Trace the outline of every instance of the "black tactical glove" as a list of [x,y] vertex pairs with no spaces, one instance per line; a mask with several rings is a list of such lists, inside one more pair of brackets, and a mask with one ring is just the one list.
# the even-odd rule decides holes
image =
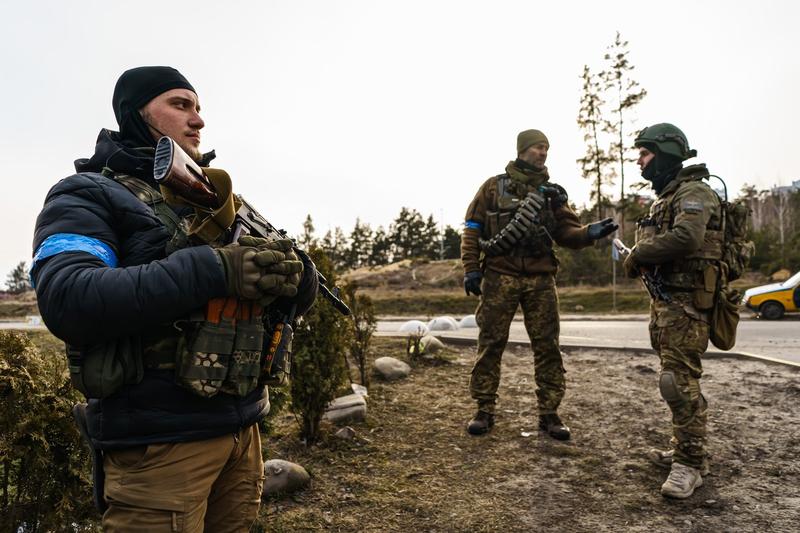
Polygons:
[[477,296],[481,296],[481,287],[482,273],[478,271],[474,271],[472,272],[468,272],[464,277],[464,286],[466,294],[469,295],[471,293]]
[[615,224],[612,218],[607,218],[601,221],[589,224],[587,234],[588,238],[592,240],[598,240],[612,233],[617,230],[619,226]]

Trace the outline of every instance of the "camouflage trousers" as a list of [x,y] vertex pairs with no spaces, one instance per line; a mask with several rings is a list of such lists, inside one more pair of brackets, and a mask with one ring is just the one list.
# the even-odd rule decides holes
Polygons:
[[659,388],[672,413],[674,461],[696,468],[701,468],[706,455],[705,445],[707,437],[707,403],[701,391],[700,380],[702,373],[701,357],[708,345],[709,329],[707,313],[694,309],[691,292],[674,292],[672,304],[655,299],[651,304],[650,338],[652,346],[660,356],[661,370],[659,377]]
[[480,409],[494,414],[500,377],[502,356],[508,340],[510,324],[518,307],[522,307],[524,323],[533,349],[536,392],[540,414],[555,413],[565,393],[565,381],[563,363],[558,341],[559,331],[558,299],[553,275],[545,274],[523,277],[505,275],[487,270],[481,284],[482,295],[476,314],[476,320],[480,330],[478,341],[478,355],[471,373],[470,386],[471,395],[478,403]]

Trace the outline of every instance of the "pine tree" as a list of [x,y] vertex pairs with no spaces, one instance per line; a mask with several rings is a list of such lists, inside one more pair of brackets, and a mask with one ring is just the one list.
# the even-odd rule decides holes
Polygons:
[[439,259],[441,254],[442,248],[441,234],[438,223],[434,219],[432,213],[426,220],[421,236],[420,249],[422,256],[432,260]]
[[353,230],[350,235],[349,240],[349,247],[347,253],[347,263],[349,268],[358,268],[367,264],[370,256],[373,243],[373,233],[368,223],[363,225],[357,217]]
[[391,243],[386,232],[382,226],[378,226],[374,234],[372,248],[368,260],[368,264],[371,266],[379,266],[389,264],[393,259],[391,252]]
[[389,229],[389,239],[392,245],[393,259],[405,259],[425,256],[425,251],[428,245],[425,241],[425,231],[426,225],[420,213],[413,209],[402,207],[399,215],[392,224]]
[[28,270],[24,261],[21,261],[7,276],[6,284],[8,292],[15,294],[20,294],[31,289]]
[[[311,444],[319,440],[319,425],[327,404],[336,397],[336,393],[341,390],[347,378],[347,368],[345,362],[345,352],[351,341],[350,319],[342,315],[327,302],[320,301],[305,315],[295,331],[291,388],[293,410],[301,416],[301,435],[307,444]],[[307,251],[318,268],[332,286],[336,285],[336,276],[332,265],[323,250],[313,247]]]
[[444,259],[456,259],[460,258],[461,235],[459,231],[448,225],[445,228],[443,239],[444,243]]
[[644,98],[648,94],[631,75],[635,67],[628,60],[628,41],[623,41],[618,31],[615,40],[607,49],[605,56],[608,66],[600,75],[604,82],[604,90],[611,95],[611,106],[615,115],[615,119],[606,121],[604,130],[616,139],[610,145],[609,156],[615,160],[618,165],[620,182],[620,206],[624,216],[620,218],[620,224],[623,225],[626,208],[625,177],[624,170],[626,162],[634,162],[637,158],[629,155],[633,148],[631,138],[634,129],[625,127],[630,121],[629,114]]
[[605,125],[603,117],[603,107],[606,103],[603,99],[601,81],[598,76],[592,73],[586,64],[582,75],[583,89],[577,121],[578,125],[584,132],[584,140],[586,144],[586,152],[584,156],[576,161],[581,164],[583,177],[594,181],[593,190],[591,197],[596,201],[597,209],[597,218],[601,220],[603,205],[608,203],[602,192],[603,185],[613,184],[613,170],[608,167],[614,160],[605,149],[601,147],[601,134]]
[[311,215],[308,214],[303,224],[303,233],[299,240],[302,246],[306,250],[317,244],[317,239],[314,235],[315,228],[314,227]]

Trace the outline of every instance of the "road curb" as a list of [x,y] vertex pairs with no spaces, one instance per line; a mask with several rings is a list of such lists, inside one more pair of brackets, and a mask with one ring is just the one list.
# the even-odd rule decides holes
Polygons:
[[[800,363],[782,360],[747,352],[723,351],[711,349],[704,354],[704,358],[717,359],[724,359],[728,358],[744,360],[753,359],[769,364],[777,364],[794,368],[800,370]],[[655,355],[655,351],[650,348],[618,347],[601,346],[588,344],[569,344],[560,344],[563,351],[590,350],[610,350],[628,353]],[[449,336],[445,335],[434,335],[441,341],[452,345],[465,346],[477,346],[477,338]],[[506,346],[513,347],[530,347],[529,341],[509,340]],[[406,336],[403,334],[383,334],[383,336]]]

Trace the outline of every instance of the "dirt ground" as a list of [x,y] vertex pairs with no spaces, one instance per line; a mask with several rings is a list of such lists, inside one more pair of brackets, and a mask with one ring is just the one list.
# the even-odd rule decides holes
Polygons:
[[[668,472],[648,463],[642,454],[650,447],[667,445],[670,435],[668,409],[657,392],[657,359],[654,355],[593,351],[570,352],[564,357],[569,387],[560,413],[573,431],[573,441],[560,443],[537,431],[531,354],[525,349],[510,349],[505,353],[496,427],[488,436],[470,437],[464,428],[474,408],[465,388],[475,348],[447,348],[449,362],[417,364],[408,380],[392,383],[374,382],[369,390],[368,421],[354,426],[358,434],[352,442],[329,437],[309,449],[298,442],[296,424],[290,415],[281,417],[277,433],[265,442],[270,457],[287,459],[304,465],[312,475],[311,488],[292,497],[264,502],[257,530],[282,531],[642,531],[800,531],[800,383],[797,369],[737,359],[710,359],[705,362],[704,391],[710,405],[710,443],[712,473],[691,499],[684,501],[665,500],[658,491]],[[403,355],[404,340],[378,338],[377,355]]]

